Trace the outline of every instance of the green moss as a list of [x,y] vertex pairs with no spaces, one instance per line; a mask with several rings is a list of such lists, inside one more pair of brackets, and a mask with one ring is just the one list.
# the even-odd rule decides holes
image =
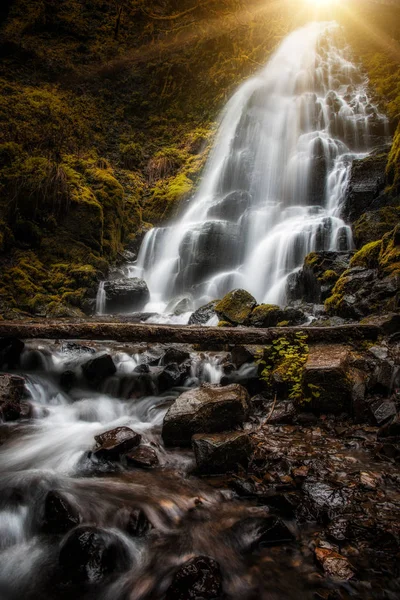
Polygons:
[[378,240],[365,245],[364,247],[355,254],[351,260],[350,267],[377,268],[378,266],[379,257],[382,245],[382,241]]
[[235,324],[233,325],[243,324],[249,317],[252,311],[257,304],[255,299],[247,290],[238,289],[229,293],[219,302],[215,305],[215,312],[222,321],[226,321]]
[[357,246],[361,247],[368,243],[378,240],[381,240],[384,235],[392,230],[395,224],[400,221],[400,200],[393,200],[393,205],[391,206],[384,207],[376,211],[367,212],[362,215],[354,225],[354,235]]
[[322,275],[320,279],[324,282],[329,283],[334,283],[339,279],[339,275],[333,270],[329,270],[328,268]]
[[397,225],[394,230],[383,237],[379,258],[379,268],[383,276],[395,276],[400,275],[400,225]]
[[221,320],[220,322],[219,320],[218,327],[220,327],[231,328],[235,326],[230,322]]

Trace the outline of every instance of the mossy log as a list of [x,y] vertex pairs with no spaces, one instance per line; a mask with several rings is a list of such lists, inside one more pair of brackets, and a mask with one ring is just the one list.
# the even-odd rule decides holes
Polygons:
[[13,336],[23,339],[67,339],[130,342],[199,344],[210,347],[224,345],[263,345],[283,336],[289,337],[299,332],[303,332],[307,334],[309,342],[340,343],[348,343],[352,341],[369,340],[375,341],[384,331],[377,325],[346,325],[334,327],[293,327],[260,329],[243,327],[226,329],[217,327],[176,326],[132,323],[126,320],[112,321],[108,320],[90,321],[80,321],[63,320],[51,321],[47,320],[30,322],[12,321],[0,322],[0,337]]

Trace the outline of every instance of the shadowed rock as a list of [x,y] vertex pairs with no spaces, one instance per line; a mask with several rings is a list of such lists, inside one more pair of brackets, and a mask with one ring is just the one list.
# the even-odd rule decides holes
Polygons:
[[111,355],[107,354],[102,354],[90,360],[82,365],[82,370],[85,377],[90,383],[94,384],[98,384],[106,378],[115,374],[117,370]]
[[226,433],[206,434],[197,434],[192,437],[192,445],[195,455],[197,467],[200,472],[204,474],[220,474],[232,471],[236,471],[241,467],[247,468],[252,450],[252,446],[251,441],[248,435],[242,432],[230,432]]
[[222,590],[222,578],[219,564],[214,560],[206,556],[197,556],[183,564],[177,571],[174,576],[172,583],[168,589],[166,595],[166,600],[214,600],[220,597]]
[[106,296],[106,312],[111,314],[141,312],[145,306],[150,299],[150,295],[149,290],[145,281],[138,278],[127,278],[108,281],[104,283],[104,289]]
[[77,507],[63,494],[57,491],[49,491],[45,499],[45,507],[43,529],[49,533],[65,533],[78,525],[81,520]]
[[126,456],[127,464],[130,466],[148,469],[157,466],[159,462],[156,452],[151,448],[147,446],[142,446],[135,449],[129,452]]
[[25,380],[21,377],[15,375],[5,374],[0,374],[0,419],[4,421],[13,421],[30,416],[31,409],[29,403],[23,401],[25,393]]

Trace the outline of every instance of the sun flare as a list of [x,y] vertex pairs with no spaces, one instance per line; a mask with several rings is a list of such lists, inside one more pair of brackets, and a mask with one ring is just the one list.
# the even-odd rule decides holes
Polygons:
[[326,7],[334,5],[339,3],[341,1],[339,0],[306,0],[307,3],[314,6],[315,7]]

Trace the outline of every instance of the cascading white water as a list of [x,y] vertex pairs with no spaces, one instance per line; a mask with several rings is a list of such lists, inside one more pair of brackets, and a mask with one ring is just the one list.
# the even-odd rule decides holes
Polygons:
[[313,250],[348,250],[352,243],[351,231],[341,218],[341,207],[348,182],[351,162],[355,156],[367,152],[386,138],[388,126],[387,120],[370,101],[367,92],[367,81],[355,64],[351,63],[351,53],[345,42],[343,33],[337,23],[310,23],[285,39],[264,70],[242,85],[226,106],[214,147],[197,193],[180,219],[169,227],[152,229],[145,237],[132,276],[144,277],[149,287],[152,298],[145,310],[162,313],[173,297],[184,294],[193,296],[195,307],[219,297],[238,286],[252,292],[259,302],[285,303],[287,276],[300,267],[306,255]]
[[103,315],[105,312],[106,302],[105,283],[103,280],[99,285],[96,300],[96,314],[99,315]]

